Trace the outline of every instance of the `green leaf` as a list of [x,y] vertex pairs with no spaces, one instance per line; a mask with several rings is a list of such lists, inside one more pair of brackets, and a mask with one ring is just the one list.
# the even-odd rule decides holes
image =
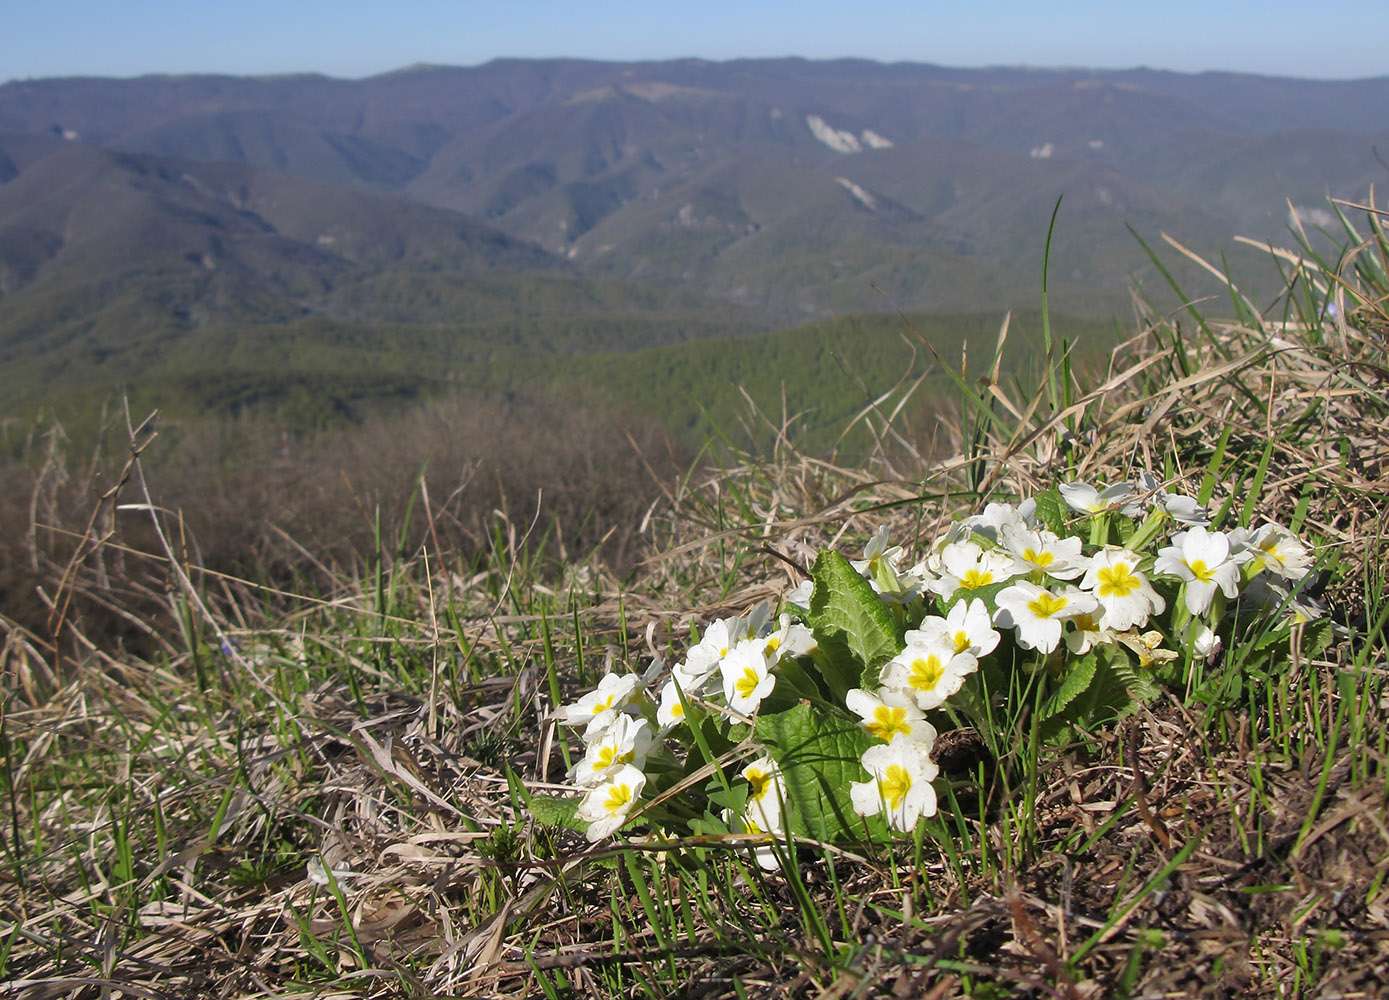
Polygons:
[[810,673],[795,658],[787,657],[779,661],[771,671],[778,678],[773,697],[788,696],[793,701],[804,699],[812,701],[824,701],[829,695]]
[[1308,622],[1304,627],[1302,652],[1304,656],[1312,657],[1319,655],[1332,645],[1335,639],[1334,623],[1329,618]]
[[[829,656],[821,664],[828,687],[840,699],[850,687],[871,685],[878,669],[903,647],[892,615],[865,579],[857,573],[845,558],[831,549],[821,549],[810,572],[815,583],[808,620],[818,642]],[[843,662],[845,653],[852,657],[853,663]]]
[[576,812],[581,801],[577,798],[562,798],[554,796],[531,795],[527,805],[531,814],[539,824],[546,826],[562,826],[569,829],[584,832],[587,828],[587,824],[576,819]]
[[1135,711],[1139,705],[1157,697],[1161,689],[1151,670],[1133,666],[1126,652],[1113,646],[1097,646],[1083,658],[1094,662],[1094,674],[1087,687],[1041,726],[1044,740],[1052,745],[1070,742],[1125,717]]
[[[981,671],[967,676],[961,689],[949,698],[941,708],[960,726],[967,724],[974,726],[979,733],[988,739],[994,731],[993,719],[988,710],[986,690],[981,673],[989,669],[990,664],[981,664]],[[998,676],[994,678],[995,683],[988,686],[996,690],[1003,688],[1002,673],[998,671]],[[996,747],[991,746],[990,750],[995,751]]]
[[1285,623],[1274,627],[1256,639],[1253,644],[1253,650],[1258,651],[1263,651],[1275,645],[1281,645],[1289,642],[1292,632],[1292,626]]
[[694,836],[711,836],[726,835],[732,832],[726,822],[710,809],[702,816],[689,820],[689,828]]
[[1036,518],[1044,524],[1053,532],[1063,537],[1070,533],[1066,529],[1066,521],[1069,509],[1057,490],[1047,490],[1033,497],[1036,507]]
[[1041,720],[1049,719],[1062,711],[1076,698],[1088,689],[1096,673],[1097,659],[1096,655],[1093,651],[1073,661],[1061,685],[1042,705],[1039,712]]
[[868,780],[860,762],[863,752],[875,742],[869,734],[844,716],[829,713],[805,703],[787,711],[757,718],[755,737],[767,744],[785,779],[792,831],[829,842],[846,835],[857,838],[864,821],[853,812],[849,791],[851,782]]
[[1161,687],[1150,668],[1134,667],[1126,656],[1114,664],[1114,672],[1131,699],[1136,703],[1146,704],[1156,700],[1161,693]]

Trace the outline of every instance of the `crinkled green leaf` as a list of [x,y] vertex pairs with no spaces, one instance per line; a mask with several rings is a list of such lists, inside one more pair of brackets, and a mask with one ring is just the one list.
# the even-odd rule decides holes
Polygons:
[[1133,666],[1127,657],[1123,657],[1113,665],[1115,675],[1129,696],[1135,703],[1142,704],[1154,701],[1161,694],[1161,688],[1151,669]]
[[1069,669],[1059,688],[1043,702],[1040,708],[1040,720],[1046,720],[1060,713],[1074,700],[1088,689],[1096,673],[1096,655],[1093,651],[1083,656],[1069,661],[1068,665]]
[[1069,509],[1057,490],[1048,490],[1034,496],[1036,518],[1052,531],[1063,537],[1069,533],[1066,529],[1066,520],[1069,514]]
[[[815,583],[808,620],[817,640],[827,655],[821,665],[827,684],[835,695],[841,698],[849,688],[859,685],[865,669],[874,672],[903,648],[893,617],[866,579],[859,575],[844,557],[831,549],[821,549],[810,572]],[[846,651],[853,658],[853,663],[843,662]]]
[[581,832],[587,830],[587,824],[577,819],[576,814],[580,802],[578,798],[565,798],[536,795],[530,795],[527,806],[537,823],[546,826],[560,826]]
[[1291,625],[1283,624],[1268,631],[1254,641],[1253,646],[1254,651],[1262,651],[1277,644],[1284,644],[1289,642],[1292,632]]
[[862,831],[863,821],[853,813],[849,791],[851,782],[869,780],[860,763],[863,752],[875,742],[864,730],[845,717],[803,703],[785,712],[758,717],[755,736],[769,747],[784,776],[793,832],[829,842],[844,835],[856,836]]
[[1094,675],[1086,688],[1073,698],[1067,706],[1041,724],[1041,737],[1049,745],[1060,745],[1084,738],[1099,725],[1109,724],[1130,714],[1142,703],[1156,696],[1159,690],[1150,670],[1134,667],[1125,653],[1114,646],[1101,646],[1084,657],[1093,663]]
[[1335,639],[1335,631],[1333,622],[1329,619],[1322,619],[1308,623],[1304,626],[1302,654],[1310,657],[1319,655],[1332,645]]

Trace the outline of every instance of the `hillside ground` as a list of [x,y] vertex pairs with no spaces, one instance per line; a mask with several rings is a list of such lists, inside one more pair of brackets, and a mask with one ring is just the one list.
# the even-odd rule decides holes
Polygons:
[[[633,539],[633,572],[616,578],[597,540],[579,550],[518,501],[489,515],[469,559],[449,545],[454,499],[427,488],[357,556],[325,557],[302,543],[298,579],[273,581],[208,572],[177,514],[151,503],[139,456],[151,429],[132,426],[127,474],[70,523],[31,526],[45,629],[2,618],[0,766],[0,997],[561,997],[1373,997],[1389,979],[1389,706],[1383,526],[1389,489],[1389,376],[1383,235],[1374,219],[1367,240],[1333,263],[1286,255],[1290,289],[1268,314],[1233,296],[1233,317],[1147,315],[1107,369],[1072,368],[1058,339],[1036,381],[1005,381],[971,369],[934,429],[896,424],[890,401],[866,406],[860,418],[882,444],[873,459],[849,468],[803,455],[782,435],[760,456],[713,450],[681,477],[653,476],[665,492],[609,526]],[[1328,607],[1335,639],[1309,656],[1299,638],[1259,676],[1250,650],[1230,649],[1199,690],[1169,690],[1136,712],[1065,745],[1039,746],[1017,730],[988,787],[942,783],[952,806],[908,839],[854,844],[799,843],[794,864],[768,874],[736,843],[643,840],[640,827],[598,844],[531,815],[529,796],[559,791],[574,747],[553,716],[607,672],[682,649],[690,626],[783,595],[822,545],[854,554],[880,526],[911,548],[986,500],[1025,497],[1065,479],[1116,482],[1146,467],[1240,521],[1263,515],[1293,526],[1318,547],[1318,597]],[[115,645],[88,625],[116,618],[139,640]]]

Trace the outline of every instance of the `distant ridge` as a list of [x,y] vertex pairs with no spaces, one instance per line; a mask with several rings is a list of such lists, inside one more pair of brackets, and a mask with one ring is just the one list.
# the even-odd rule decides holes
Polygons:
[[[1011,67],[971,69],[860,60],[757,59],[715,62],[692,58],[659,62],[504,59],[473,67],[418,65],[354,81],[314,75],[32,79],[0,85],[0,361],[63,362],[62,372],[128,355],[132,324],[159,331],[161,349],[218,324],[353,323],[355,341],[384,324],[515,323],[489,331],[523,353],[551,344],[582,352],[584,338],[625,349],[859,311],[1005,309],[1036,304],[1042,243],[1053,206],[1064,195],[1051,261],[1052,308],[1094,316],[1122,307],[1129,278],[1154,275],[1129,229],[1151,239],[1164,231],[1217,258],[1237,235],[1280,240],[1294,210],[1315,223],[1329,195],[1360,199],[1385,173],[1374,148],[1389,148],[1389,77],[1333,82],[1242,75]],[[586,302],[577,326],[569,309]]]

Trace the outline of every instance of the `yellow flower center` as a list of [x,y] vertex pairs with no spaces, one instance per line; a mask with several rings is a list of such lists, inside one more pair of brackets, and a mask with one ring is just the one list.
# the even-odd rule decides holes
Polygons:
[[670,714],[673,719],[681,718],[685,715],[684,704],[677,700],[671,705]]
[[750,697],[760,683],[760,679],[756,671],[751,667],[745,667],[743,673],[737,680],[734,686],[739,696],[745,699]]
[[778,650],[782,640],[779,636],[774,635],[768,638],[764,648],[766,655],[770,656]]
[[933,654],[925,659],[919,658],[913,661],[911,665],[909,684],[915,689],[925,691],[933,691],[941,679],[944,673],[944,666],[937,655]]
[[880,786],[885,801],[890,808],[899,809],[912,786],[912,778],[909,772],[899,764],[892,764],[887,769],[880,782]]
[[593,713],[595,716],[610,708],[614,701],[616,695],[609,695],[607,699],[594,704]]
[[595,770],[602,770],[612,766],[617,756],[617,747],[610,745],[600,747],[595,764]]
[[751,799],[760,801],[768,792],[772,786],[772,776],[770,772],[765,772],[759,769],[752,769],[747,772],[746,777],[751,787]]
[[1213,572],[1202,559],[1196,559],[1191,561],[1187,562],[1187,566],[1197,580],[1201,582],[1210,582],[1213,576]]
[[633,800],[632,786],[625,784],[615,784],[610,789],[604,804],[605,810],[611,815],[615,815],[624,810]]
[[1099,585],[1097,592],[1100,597],[1110,597],[1125,598],[1138,589],[1140,585],[1140,581],[1127,564],[1122,562],[1114,565],[1100,568],[1097,574]]
[[1029,547],[1024,550],[1024,560],[1032,564],[1041,568],[1045,568],[1052,564],[1055,558],[1054,553],[1047,551],[1038,552]]
[[1036,617],[1049,619],[1067,606],[1069,602],[1067,598],[1054,595],[1046,591],[1042,591],[1032,601],[1028,602],[1027,607]]
[[966,631],[961,630],[956,632],[953,639],[955,651],[959,653],[969,649],[972,644]]
[[993,574],[988,570],[969,569],[960,580],[960,586],[965,589],[976,589],[987,586],[994,581]]
[[874,719],[866,724],[867,730],[874,736],[882,741],[890,743],[894,734],[899,733],[910,735],[911,728],[906,722],[906,710],[902,707],[881,705],[874,709]]

